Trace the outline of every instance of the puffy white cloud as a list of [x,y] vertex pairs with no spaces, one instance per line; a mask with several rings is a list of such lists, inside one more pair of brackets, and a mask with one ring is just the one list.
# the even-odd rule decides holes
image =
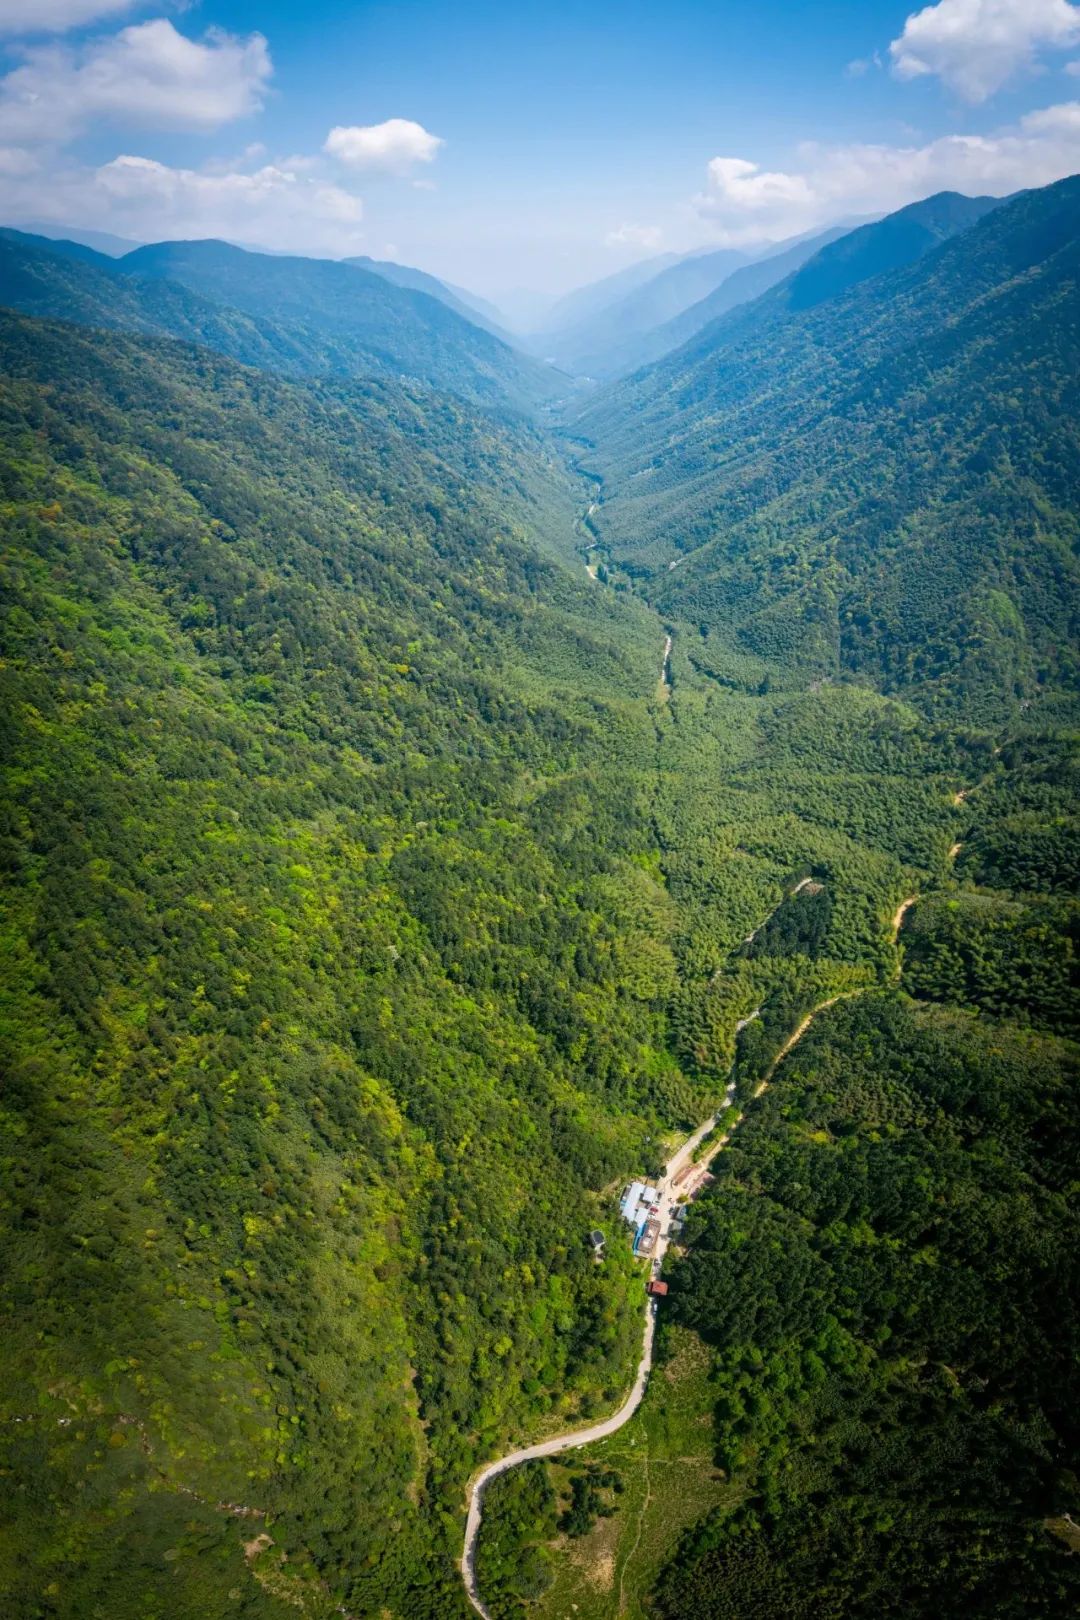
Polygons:
[[444,141],[412,120],[393,118],[379,124],[368,126],[337,126],[330,131],[324,144],[324,151],[347,166],[356,169],[402,173],[418,163],[431,163]]
[[0,33],[11,34],[59,33],[133,9],[138,0],[0,0]]
[[1080,170],[1080,103],[1069,102],[1030,113],[1018,123],[988,135],[952,135],[921,145],[898,146],[859,144],[827,146],[807,144],[798,149],[798,166],[790,171],[765,171],[745,159],[718,158],[709,163],[707,188],[692,203],[716,241],[730,245],[780,239],[853,215],[887,212],[940,190],[1003,195],[1022,188],[1044,185]]
[[36,218],[69,225],[103,227],[139,240],[216,237],[268,248],[330,255],[356,253],[363,243],[361,198],[319,176],[293,170],[285,162],[223,172],[217,167],[197,170],[175,167],[127,153],[95,169],[70,169],[45,175],[8,175],[0,162],[0,212],[8,218]]
[[238,241],[257,241],[269,246],[295,246],[305,228],[314,230],[323,244],[331,237],[347,245],[357,239],[362,215],[361,199],[335,185],[269,163],[251,172],[207,172],[173,167],[142,157],[122,155],[95,171],[92,185],[99,199],[106,203],[110,223],[124,225],[126,233],[152,237],[225,236]]
[[0,80],[0,140],[66,142],[95,120],[183,130],[209,130],[258,110],[273,67],[266,41],[260,33],[241,38],[211,29],[200,42],[184,37],[164,18],[121,29],[116,35],[91,42],[79,50],[56,44],[25,49],[23,63]]
[[1080,141],[1080,102],[1074,101],[1031,112],[1021,120],[1021,128],[1030,135],[1051,137],[1056,136]]
[[810,182],[802,174],[762,170],[759,165],[744,159],[718,156],[707,165],[708,196],[718,210],[728,210],[744,218],[759,217],[765,221],[776,214],[797,213],[812,207],[814,200]]
[[935,74],[969,102],[981,102],[1003,85],[1016,71],[1034,66],[1040,49],[1068,49],[1080,39],[1080,7],[1067,0],[943,0],[907,17],[903,32],[889,47],[895,74],[903,79]]
[[0,147],[0,176],[22,176],[36,173],[39,168],[39,160],[33,152],[16,146]]
[[608,232],[604,241],[610,246],[626,246],[654,251],[660,246],[663,234],[661,228],[657,226],[624,224]]

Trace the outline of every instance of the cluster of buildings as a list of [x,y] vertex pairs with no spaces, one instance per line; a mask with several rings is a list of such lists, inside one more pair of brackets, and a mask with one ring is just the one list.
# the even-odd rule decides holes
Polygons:
[[[653,1260],[661,1231],[661,1193],[656,1186],[637,1180],[626,1188],[620,1201],[620,1212],[633,1231],[633,1252],[636,1257]],[[598,1263],[603,1260],[605,1251],[605,1235],[600,1229],[594,1229],[588,1235],[595,1259]],[[655,1298],[664,1297],[668,1292],[668,1284],[656,1276],[650,1276],[647,1285],[647,1293]],[[686,1210],[678,1206],[672,1213],[671,1228],[672,1235],[679,1231],[685,1218]]]
[[660,1194],[657,1188],[641,1182],[634,1182],[624,1191],[619,1210],[634,1232],[633,1251],[635,1255],[648,1258],[653,1254],[661,1229],[659,1214],[660,1206]]

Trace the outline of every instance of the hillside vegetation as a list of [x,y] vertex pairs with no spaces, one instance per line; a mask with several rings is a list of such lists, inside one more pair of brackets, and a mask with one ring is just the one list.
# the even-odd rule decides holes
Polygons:
[[[630,1485],[578,1539],[551,1516],[562,1496],[530,1516],[503,1491],[487,1551],[498,1620],[533,1612],[561,1620],[572,1594],[583,1620],[790,1620],[1072,1613],[1080,1596],[1066,1513],[1075,1516],[1077,1443],[1076,948],[1075,493],[1065,468],[1074,423],[1057,411],[1075,372],[1074,185],[1006,206],[908,267],[822,299],[811,316],[792,314],[794,281],[715,331],[742,332],[603,393],[586,421],[597,437],[585,463],[605,472],[603,504],[592,518],[609,578],[650,596],[676,627],[673,690],[662,717],[661,864],[680,919],[675,1029],[686,1062],[733,1078],[743,1118],[666,1265],[659,1367],[640,1415],[579,1465],[630,1470]],[[988,566],[1003,571],[1024,607],[1010,622],[1015,640],[1040,638],[1044,662],[1030,685],[997,664],[963,618]],[[666,566],[696,494],[720,489],[732,507],[731,536]],[[672,1467],[671,1427],[688,1334],[701,1336],[709,1357],[693,1423],[678,1417],[680,1472]],[[845,642],[836,603],[870,584],[897,613]],[[938,552],[919,549],[916,527],[896,529],[890,477],[921,504]],[[926,445],[883,407],[900,387],[920,399]],[[962,315],[943,303],[940,349],[907,340],[948,288]],[[972,421],[991,434],[997,461],[964,465],[960,446]],[[667,480],[663,498],[636,494],[630,448]],[[987,520],[945,572],[942,554],[966,535],[964,500]],[[836,537],[831,551],[786,522],[792,510]],[[748,633],[777,602],[791,625],[755,640]],[[833,259],[842,280],[867,253],[866,239]],[[696,1494],[702,1509],[688,1525],[680,1488]],[[701,1428],[710,1436],[711,1475],[701,1476]],[[645,514],[673,525],[650,539]],[[1035,498],[1034,473],[1056,504]]]
[[1072,181],[986,211],[947,199],[825,252],[662,364],[602,393],[560,440],[523,408],[540,397],[531,364],[439,302],[353,267],[244,254],[217,244],[162,244],[105,270],[92,253],[0,237],[0,342],[0,498],[4,505],[3,1099],[0,1105],[1,1585],[21,1620],[451,1620],[469,1613],[458,1570],[467,1480],[488,1459],[616,1408],[639,1350],[644,1286],[615,1207],[624,1179],[660,1169],[669,1143],[710,1114],[733,1077],[740,1125],[668,1266],[658,1366],[643,1410],[600,1454],[501,1478],[477,1553],[497,1620],[605,1620],[1058,1614],[1075,1607],[1077,1574],[1059,1531],[1077,1503],[1076,1034],[1077,188]]
[[[662,611],[700,631],[700,666],[732,684],[754,686],[767,676],[801,684],[822,677],[852,676],[914,697],[922,707],[995,723],[1044,689],[1075,683],[1078,349],[1076,291],[1080,249],[1080,180],[1071,180],[1007,203],[917,261],[802,308],[792,308],[800,286],[821,281],[815,262],[744,311],[735,311],[674,356],[597,398],[578,424],[597,444],[590,458],[611,491],[593,520],[602,546],[631,576],[659,575],[647,589]],[[824,250],[834,262],[845,242]]]
[[517,351],[446,301],[353,264],[251,253],[216,241],[155,244],[114,259],[74,244],[56,243],[10,231],[0,234],[0,303],[32,315],[180,339],[205,345],[238,361],[295,376],[378,376],[430,385],[477,405],[524,412],[564,391],[566,379]]
[[[694,1117],[699,1106],[666,1049],[664,1004],[672,972],[667,904],[640,862],[651,838],[641,767],[651,763],[652,630],[633,603],[618,613],[537,553],[528,438],[381,383],[351,390],[296,388],[198,351],[46,325],[4,316],[2,471],[7,533],[5,666],[8,759],[4,1163],[5,1500],[16,1516],[5,1541],[3,1583],[21,1613],[140,1615],[286,1614],[297,1583],[316,1613],[323,1590],[359,1610],[444,1617],[462,1604],[452,1559],[463,1477],[503,1436],[614,1396],[637,1338],[637,1290],[620,1250],[600,1274],[585,1238],[600,1214],[594,1191],[640,1161],[659,1126]],[[268,1532],[276,1548],[249,1577],[227,1504],[248,1507],[247,1538]],[[546,495],[553,518],[570,520],[556,480]]]

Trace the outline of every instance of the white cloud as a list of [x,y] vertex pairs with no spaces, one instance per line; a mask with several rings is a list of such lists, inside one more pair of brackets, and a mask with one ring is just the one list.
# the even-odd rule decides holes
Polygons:
[[1021,128],[1030,135],[1072,137],[1080,138],[1080,102],[1073,101],[1038,110],[1027,115],[1021,120]]
[[814,200],[810,181],[803,175],[778,171],[765,171],[753,162],[739,158],[716,157],[707,165],[708,187],[707,197],[713,199],[715,205],[748,219],[756,217],[766,220],[777,214],[795,213],[812,207]]
[[943,0],[908,17],[901,35],[889,45],[894,71],[901,80],[935,74],[967,100],[974,103],[984,101],[1019,70],[1033,68],[1041,49],[1068,49],[1080,39],[1080,8],[1066,0]]
[[23,64],[0,80],[0,140],[65,142],[96,121],[184,130],[209,130],[258,110],[272,69],[267,43],[260,33],[241,38],[211,29],[201,42],[185,38],[166,19],[156,19],[93,42],[78,51],[58,44],[25,49]]
[[242,241],[257,241],[273,247],[295,245],[304,227],[316,229],[324,242],[330,237],[340,238],[345,245],[357,239],[362,213],[362,200],[338,187],[270,164],[251,172],[212,173],[172,167],[137,156],[123,155],[96,170],[93,177],[94,192],[106,203],[111,225],[123,224],[127,234],[155,237],[223,236]]
[[133,9],[138,0],[0,0],[0,33],[15,34],[58,33]]
[[418,163],[431,163],[444,141],[412,120],[393,118],[379,124],[368,126],[338,126],[329,131],[323,150],[349,167],[358,169],[402,173]]
[[643,225],[623,224],[617,228],[608,232],[604,241],[611,246],[626,246],[654,251],[660,246],[663,234],[660,227]]
[[292,171],[282,164],[265,164],[252,170],[185,169],[127,153],[95,169],[73,168],[45,176],[8,174],[0,161],[0,214],[9,218],[36,218],[62,225],[106,228],[138,240],[221,237],[252,246],[329,255],[354,254],[362,248],[362,199],[322,177]]
[[17,147],[0,147],[0,176],[21,176],[35,173],[39,167],[37,157],[28,150]]
[[798,166],[790,171],[765,171],[745,159],[718,158],[709,163],[707,188],[692,203],[716,241],[730,246],[779,239],[824,225],[847,216],[890,211],[940,190],[1004,195],[1019,189],[1047,184],[1080,170],[1080,102],[1071,102],[1035,111],[1016,124],[988,135],[947,136],[923,145],[897,146],[860,144],[824,146],[809,143],[798,149]]

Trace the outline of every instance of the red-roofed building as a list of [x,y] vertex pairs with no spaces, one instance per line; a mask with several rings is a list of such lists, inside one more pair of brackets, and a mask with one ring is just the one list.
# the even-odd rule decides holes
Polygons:
[[651,1295],[659,1297],[667,1296],[669,1289],[668,1282],[653,1279],[647,1284],[647,1292]]

